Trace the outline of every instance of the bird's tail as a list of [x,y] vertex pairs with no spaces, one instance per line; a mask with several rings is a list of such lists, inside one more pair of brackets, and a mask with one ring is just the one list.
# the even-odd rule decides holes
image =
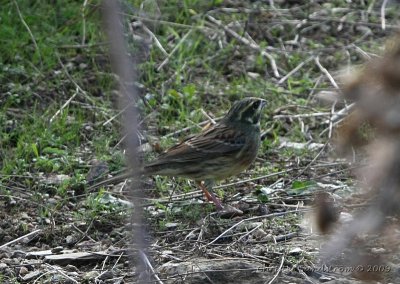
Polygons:
[[141,168],[138,172],[139,173],[134,173],[130,171],[119,174],[110,178],[105,179],[96,183],[92,185],[87,188],[89,190],[98,188],[104,186],[112,184],[117,184],[127,179],[132,178],[135,176],[137,176],[148,175],[146,170],[145,168]]

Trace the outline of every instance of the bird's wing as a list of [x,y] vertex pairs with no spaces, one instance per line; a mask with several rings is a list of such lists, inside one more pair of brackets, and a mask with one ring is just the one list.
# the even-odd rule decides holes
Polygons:
[[236,152],[240,152],[244,145],[246,140],[246,136],[243,132],[224,125],[217,125],[196,136],[187,139],[169,149],[155,160],[154,163],[177,162],[191,162],[204,159],[206,157],[217,157]]

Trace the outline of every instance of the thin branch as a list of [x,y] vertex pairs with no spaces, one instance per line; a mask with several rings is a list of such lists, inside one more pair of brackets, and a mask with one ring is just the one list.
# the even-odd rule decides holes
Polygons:
[[340,90],[339,86],[338,85],[332,76],[327,69],[322,66],[319,60],[319,58],[318,56],[314,58],[316,64],[323,73],[327,76],[331,83],[336,89]]
[[328,116],[332,113],[328,112],[318,112],[316,113],[301,114],[289,115],[274,115],[273,117],[274,121],[275,119],[286,118],[306,118],[313,117]]
[[300,69],[307,63],[313,59],[314,57],[312,56],[303,61],[287,74],[282,78],[279,80],[277,84],[279,85],[285,82],[289,77],[295,73]]
[[222,185],[213,187],[215,189],[219,189],[228,187],[240,184],[254,181],[269,178],[278,175],[284,174],[296,170],[294,169],[286,169],[288,170],[272,173],[270,174],[248,179],[242,180],[232,183]]
[[29,27],[25,21],[19,8],[18,4],[16,0],[13,1],[16,7],[18,15],[22,23],[27,30],[29,34],[37,52],[39,56],[41,67],[43,66],[42,58],[40,50],[38,46],[35,38],[32,32]]
[[260,47],[260,46],[241,36],[237,33],[231,29],[222,24],[221,21],[216,20],[215,18],[209,15],[206,16],[208,20],[224,30],[243,44],[248,46],[254,50],[255,50],[261,53],[261,54],[269,59],[271,66],[272,69],[275,77],[278,78],[280,77],[275,60],[272,55],[268,53]]
[[355,106],[355,103],[352,103],[334,114],[331,118],[323,122],[324,123],[329,124],[327,128],[322,131],[321,132],[319,135],[320,137],[326,133],[326,132],[331,130],[334,127],[341,123]]
[[284,260],[285,259],[284,254],[281,259],[280,265],[276,273],[272,279],[268,282],[268,284],[272,284],[278,276],[280,273],[283,266]]
[[188,31],[181,39],[164,61],[157,67],[157,71],[160,71],[163,67],[164,65],[168,63],[171,57],[185,41],[189,35],[190,35],[193,30],[192,29]]
[[381,6],[381,22],[382,30],[385,30],[386,28],[385,12],[386,6],[388,2],[388,0],[384,0]]
[[168,57],[169,55],[164,48],[160,42],[151,30],[146,27],[148,26],[146,26],[142,23],[141,22],[143,30],[151,36],[154,41],[156,45],[164,55]]
[[79,92],[77,91],[79,91],[77,87],[76,88],[75,93],[64,103],[62,107],[58,110],[57,111],[51,118],[49,121],[51,124],[55,118],[61,113],[63,109],[69,105],[70,103],[75,97]]
[[207,117],[207,118],[209,121],[210,122],[213,124],[216,124],[216,122],[211,116],[207,114],[205,110],[202,108],[200,110],[205,117]]
[[115,119],[121,115],[124,111],[134,106],[134,102],[131,102],[116,114],[111,117],[101,125],[104,126],[105,126],[110,123]]
[[141,257],[144,262],[150,270],[155,278],[159,284],[164,284],[158,276],[152,265],[146,255],[143,251],[139,250],[140,257]]
[[82,23],[82,39],[81,44],[84,45],[86,41],[86,23],[85,10],[88,3],[88,0],[84,0],[84,2],[81,9]]
[[304,209],[300,210],[293,210],[282,212],[275,213],[259,216],[249,218],[241,220],[241,221],[235,224],[226,230],[218,236],[212,241],[205,245],[207,246],[212,244],[219,240],[222,237],[227,233],[236,227],[243,223],[248,221],[252,221],[260,219],[264,219],[274,217],[281,216],[292,213],[301,213],[310,211],[310,209]]
[[235,244],[240,241],[247,236],[251,234],[262,226],[263,226],[263,223],[262,223],[258,225],[243,235],[238,239],[229,245],[228,248],[232,247]]
[[[63,271],[55,266],[50,265],[45,263],[45,265],[55,271],[60,274],[67,279],[73,282],[74,283],[78,284],[79,282],[74,279],[68,275]],[[50,272],[53,273],[55,272]]]
[[8,242],[0,246],[0,249],[2,249],[14,243],[18,242],[23,239],[36,234],[42,231],[41,229],[38,229],[34,231],[22,236],[18,238]]
[[72,77],[69,73],[67,68],[66,67],[63,63],[58,53],[56,53],[56,55],[61,66],[62,66],[63,70],[64,71],[66,75],[80,92],[84,95],[85,99],[86,99],[94,105],[96,104],[94,99],[81,87],[80,86]]

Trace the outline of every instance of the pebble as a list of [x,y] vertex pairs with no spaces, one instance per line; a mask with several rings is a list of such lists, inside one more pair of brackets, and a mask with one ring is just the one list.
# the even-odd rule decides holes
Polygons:
[[[23,281],[27,282],[34,279],[36,279],[43,273],[39,270],[35,270],[35,271],[30,272],[24,276],[22,278]],[[30,283],[32,283],[31,281]]]
[[21,250],[16,250],[12,253],[11,258],[24,258],[26,256],[26,252]]
[[69,264],[65,267],[65,269],[66,271],[71,272],[75,272],[79,271],[77,267],[73,265]]
[[303,252],[305,251],[301,249],[302,248],[296,247],[289,251],[289,255],[298,255],[302,253]]
[[177,228],[179,224],[177,223],[166,223],[165,226],[167,229],[173,229]]
[[101,280],[105,280],[114,278],[114,273],[112,271],[108,270],[109,271],[106,271],[99,276],[98,278]]
[[25,266],[21,266],[23,267],[20,267],[19,271],[19,275],[23,276],[29,273],[29,271]]
[[333,280],[333,278],[328,276],[321,276],[319,279],[320,282],[322,283],[327,282]]
[[3,258],[2,261],[2,263],[7,264],[14,264],[14,261],[12,259],[8,258]]
[[62,252],[64,248],[62,246],[58,246],[51,249],[52,254],[53,253],[56,254]]
[[83,277],[84,280],[92,280],[98,277],[101,274],[97,271],[90,271],[86,273]]
[[75,239],[73,235],[68,235],[65,239],[67,244],[73,244],[75,241]]
[[27,220],[31,219],[27,213],[26,212],[22,212],[20,216],[20,219],[25,220],[23,219]]
[[386,249],[384,248],[372,248],[371,251],[371,253],[377,254],[381,254],[386,253]]

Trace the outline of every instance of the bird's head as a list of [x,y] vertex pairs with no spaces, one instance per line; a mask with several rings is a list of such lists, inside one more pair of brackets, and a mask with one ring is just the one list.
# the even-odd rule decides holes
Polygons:
[[263,99],[252,97],[248,97],[235,102],[227,114],[224,118],[225,121],[230,122],[238,122],[251,125],[259,125],[259,123],[262,111],[267,102]]

